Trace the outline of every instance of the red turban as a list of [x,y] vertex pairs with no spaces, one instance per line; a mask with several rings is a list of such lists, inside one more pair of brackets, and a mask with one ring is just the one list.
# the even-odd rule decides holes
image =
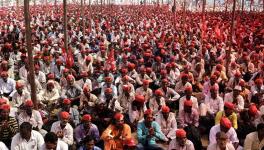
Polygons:
[[62,119],[68,119],[70,116],[68,112],[64,111],[60,113],[61,120]]
[[0,108],[2,110],[10,110],[10,105],[6,104],[3,104]]
[[82,121],[91,121],[92,117],[88,114],[86,114],[82,117]]
[[167,113],[171,112],[170,111],[170,108],[167,106],[162,106],[162,112]]
[[183,129],[180,129],[176,130],[176,137],[183,138],[187,137],[186,136],[186,131]]
[[250,105],[249,109],[250,115],[251,113],[254,117],[258,112],[258,110],[255,104],[251,104],[253,105]]
[[151,109],[147,109],[144,113],[144,115],[148,115],[152,114],[152,110]]
[[71,104],[71,100],[69,99],[64,99],[63,102],[63,104],[67,105]]
[[230,109],[234,109],[234,104],[230,102],[226,102],[225,101],[224,106]]
[[155,92],[155,95],[158,96],[163,96],[163,92],[161,90],[157,89]]
[[146,102],[145,101],[145,97],[141,95],[136,95],[135,97],[135,101],[142,103]]
[[123,120],[124,117],[123,114],[119,113],[117,113],[114,115],[114,119],[118,120],[120,120],[118,121]]
[[222,117],[220,121],[220,125],[225,127],[226,128],[230,129],[232,127],[232,123],[231,122],[228,118],[224,117]]
[[33,105],[33,104],[32,100],[26,100],[25,102],[25,106],[32,107]]

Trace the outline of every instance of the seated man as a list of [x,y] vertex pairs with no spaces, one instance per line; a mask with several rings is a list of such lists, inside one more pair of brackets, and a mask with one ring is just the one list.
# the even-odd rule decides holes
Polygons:
[[199,123],[199,114],[196,109],[193,108],[193,104],[191,100],[185,100],[184,103],[184,109],[179,112],[179,127],[184,128],[187,133],[187,138],[191,140],[194,144],[195,145],[195,149],[201,149],[202,147],[202,145],[200,137],[200,133],[198,129]]
[[26,102],[25,100],[24,106],[24,110],[23,112],[19,114],[18,118],[18,122],[20,125],[24,122],[29,122],[32,126],[34,130],[40,131],[40,130],[44,133],[45,132],[41,130],[42,128],[43,124],[43,123],[41,115],[39,111],[33,109],[33,104],[32,100],[27,100]]
[[237,115],[234,111],[234,104],[230,102],[225,102],[224,105],[224,111],[219,111],[216,115],[215,119],[215,123],[216,125],[219,124],[222,117],[227,117],[232,123],[233,128],[236,129],[238,128],[237,121]]
[[63,88],[62,95],[62,97],[70,99],[73,102],[70,104],[75,105],[79,106],[80,102],[80,98],[82,91],[82,89],[75,83],[75,79],[73,75],[68,75],[67,78],[67,86],[64,90]]
[[114,115],[114,119],[113,123],[108,126],[102,134],[101,139],[104,140],[104,144],[105,150],[115,149],[116,150],[123,150],[123,140],[128,139],[126,138],[131,138],[131,131],[130,127],[126,124],[124,122],[124,118],[123,114],[119,113],[117,113]]
[[133,138],[129,138],[131,139],[126,139],[124,142],[124,148],[123,146],[124,150],[136,150],[137,149],[136,146],[137,146]]
[[23,122],[20,126],[20,132],[15,135],[12,139],[11,146],[11,150],[40,150],[42,145],[44,144],[44,140],[42,136],[39,132],[32,130],[32,125],[28,122]]
[[83,139],[83,145],[77,150],[100,150],[102,149],[96,146],[95,145],[95,141],[92,137],[88,136],[87,137]]
[[73,130],[72,126],[68,123],[70,118],[70,117],[69,113],[64,111],[65,112],[60,112],[60,120],[53,123],[51,128],[51,132],[53,132],[57,134],[58,138],[68,144],[68,146],[72,145],[73,143]]
[[244,142],[244,150],[256,150],[263,149],[264,145],[264,124],[262,123],[261,123],[257,125],[257,131],[250,133],[246,136],[246,138]]
[[211,143],[207,148],[207,150],[235,150],[235,149],[232,144],[228,142],[228,137],[225,132],[218,132],[216,135],[216,141],[218,142],[214,143]]
[[11,145],[12,138],[18,131],[18,125],[16,119],[10,116],[9,117],[10,111],[10,105],[6,104],[4,104],[0,106],[0,141],[4,142],[4,144],[8,147],[12,146]]
[[143,148],[143,147],[148,149],[155,148],[153,149],[158,148],[158,145],[156,143],[157,140],[165,141],[169,141],[168,140],[164,134],[162,132],[159,125],[156,121],[153,121],[153,114],[151,109],[149,109],[144,112],[144,119],[143,121],[138,123],[137,129],[137,133],[139,145],[138,146],[139,148]]
[[195,150],[193,143],[189,140],[187,139],[185,130],[181,129],[177,129],[179,130],[176,130],[176,138],[172,140],[169,144],[169,146],[168,150]]
[[30,99],[30,94],[24,87],[24,83],[23,85],[22,81],[17,81],[16,84],[16,90],[13,94],[12,97],[13,107],[17,107],[17,108],[23,104],[25,100]]
[[60,140],[58,140],[58,138],[56,134],[52,132],[50,132],[46,134],[44,138],[45,144],[43,144],[40,150],[68,150],[68,145],[64,142]]
[[98,142],[100,138],[99,132],[97,126],[95,124],[91,123],[92,118],[89,114],[85,114],[82,118],[82,123],[75,128],[74,131],[74,136],[77,142],[77,144],[80,144],[85,137],[89,136],[93,138],[94,140],[94,142]]
[[71,102],[73,102],[69,99],[64,99],[62,104],[62,108],[61,111],[65,111],[69,113],[70,114],[70,118],[69,123],[70,123],[72,127],[74,127],[78,125],[80,121],[79,120],[79,113],[77,109],[73,107],[71,107]]
[[239,144],[239,140],[238,140],[236,131],[235,130],[232,126],[232,125],[231,121],[227,118],[226,117],[222,117],[220,121],[220,125],[218,124],[212,127],[209,134],[209,142],[210,144],[218,142],[216,140],[216,134],[221,131],[225,133],[228,137],[230,143],[232,143],[235,148],[237,148]]
[[161,110],[158,114],[156,118],[157,123],[161,126],[161,130],[168,139],[173,139],[175,136],[175,132],[177,128],[177,124],[176,120],[175,115],[174,113],[170,112],[170,108],[167,106],[162,106]]

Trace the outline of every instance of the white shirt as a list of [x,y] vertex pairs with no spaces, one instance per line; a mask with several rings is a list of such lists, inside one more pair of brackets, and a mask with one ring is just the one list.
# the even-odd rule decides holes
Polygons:
[[8,149],[4,143],[2,142],[0,142],[0,150],[8,150]]
[[[220,150],[219,145],[218,147],[217,143],[212,143],[214,144],[210,144],[207,148],[207,150]],[[234,146],[230,143],[226,143],[226,149],[224,150],[235,150]]]
[[[222,130],[220,130],[220,126],[219,124],[214,126],[213,126],[210,131],[209,136],[209,141],[210,145],[211,143],[215,143],[217,142],[216,139],[216,134]],[[239,141],[237,137],[237,134],[234,128],[232,126],[226,133],[226,135],[227,135],[230,142],[233,143],[238,143]]]
[[7,77],[7,82],[4,82],[4,81],[1,77],[0,82],[0,92],[3,93],[10,93],[10,94],[15,91],[15,89],[16,83],[14,79],[8,78]]
[[11,146],[11,150],[39,150],[44,143],[44,140],[42,136],[39,132],[32,130],[31,132],[31,136],[29,141],[27,141],[21,137],[20,133],[17,133],[12,139]]
[[[64,142],[60,140],[59,141],[58,139],[57,144],[56,150],[68,150],[68,145]],[[46,147],[46,146],[47,145],[43,144],[40,150],[47,150]]]
[[12,102],[14,107],[18,107],[27,100],[31,98],[29,97],[31,97],[29,92],[27,90],[23,90],[22,95],[20,95],[16,90],[14,93],[12,97]]
[[223,111],[224,105],[222,97],[218,96],[217,95],[216,99],[211,98],[210,94],[209,96],[206,96],[205,99],[205,104],[207,108],[207,111],[211,114],[215,114],[220,111]]
[[169,144],[169,146],[168,150],[195,150],[193,143],[189,140],[186,140],[186,143],[183,147],[179,145],[176,139],[177,138],[173,139]]
[[60,139],[69,145],[72,145],[73,143],[73,130],[72,126],[68,123],[66,125],[63,130],[60,125],[60,121],[57,121],[53,123],[51,128],[51,132],[58,133],[56,132],[62,131],[63,133],[63,137],[64,138]]
[[[190,100],[191,100],[193,104],[192,103],[192,107],[196,109],[196,110],[200,110],[197,108],[199,108],[198,106],[198,102],[196,97],[191,96]],[[180,98],[179,103],[179,111],[180,111],[184,109],[184,101],[186,100],[186,96],[182,96],[184,97]]]
[[263,138],[261,142],[258,137],[258,133],[256,132],[251,132],[253,133],[249,133],[246,137],[245,141],[244,142],[244,150],[258,150],[262,148],[263,148],[264,144],[264,140]]
[[156,120],[159,125],[160,125],[161,129],[161,130],[163,133],[167,138],[171,138],[172,139],[176,137],[175,131],[177,130],[177,124],[175,116],[175,114],[170,112],[167,120],[166,121],[164,117],[163,116],[163,115],[161,111],[157,114]]
[[18,122],[20,126],[23,122],[28,122],[34,127],[38,127],[40,129],[42,128],[43,124],[42,118],[40,112],[36,110],[32,110],[32,116],[27,115],[26,112],[24,112],[20,113],[18,117]]
[[[240,95],[238,95],[236,99],[237,99],[237,106],[238,110],[243,110],[244,108],[244,100],[242,96]],[[224,102],[229,102],[233,103],[234,99],[233,98],[233,92],[229,92],[231,93],[226,93],[224,98]]]

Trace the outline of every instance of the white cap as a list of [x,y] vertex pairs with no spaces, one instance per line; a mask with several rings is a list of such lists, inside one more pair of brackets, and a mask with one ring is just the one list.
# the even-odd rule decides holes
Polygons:
[[238,90],[241,91],[242,90],[241,86],[237,85],[236,85],[234,89],[234,90]]

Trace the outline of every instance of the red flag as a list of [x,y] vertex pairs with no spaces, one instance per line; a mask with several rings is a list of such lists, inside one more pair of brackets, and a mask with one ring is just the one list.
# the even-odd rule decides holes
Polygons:
[[217,39],[221,39],[221,32],[218,26],[219,25],[216,25],[215,30],[215,34]]
[[108,55],[107,63],[109,66],[107,67],[111,68],[111,70],[115,71],[116,70],[115,59],[114,55],[115,55],[114,49],[111,49]]
[[74,60],[73,55],[71,50],[69,48],[68,53],[66,59],[66,67],[68,68],[72,68],[74,65]]

